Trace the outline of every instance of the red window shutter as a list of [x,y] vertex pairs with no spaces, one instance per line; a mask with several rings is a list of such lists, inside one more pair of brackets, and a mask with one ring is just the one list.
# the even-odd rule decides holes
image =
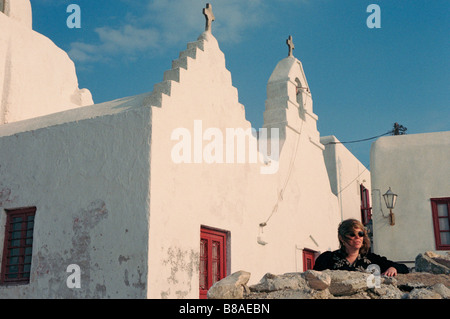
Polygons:
[[450,250],[450,198],[432,198],[431,200],[432,214],[433,220],[436,250]]
[[203,291],[208,289],[208,240],[203,238],[201,239],[200,252],[200,291]]
[[314,266],[315,258],[315,253],[313,250],[305,249],[303,251],[303,271],[312,270]]
[[1,267],[1,283],[28,283],[30,279],[30,274],[31,268],[34,220],[36,209],[33,207],[29,208],[10,210],[6,210],[7,220],[6,219],[5,235],[2,264]]
[[368,189],[366,188],[361,184],[360,187],[361,207],[361,220],[364,225],[367,225],[371,219],[371,209],[372,209],[370,205],[370,195]]
[[200,254],[200,268],[199,281],[200,299],[207,299],[207,291],[214,283],[223,279],[226,275],[226,233],[201,227]]

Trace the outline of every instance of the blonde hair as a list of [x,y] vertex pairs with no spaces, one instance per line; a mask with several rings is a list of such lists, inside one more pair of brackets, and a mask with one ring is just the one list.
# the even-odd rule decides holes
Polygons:
[[359,220],[353,219],[348,219],[342,222],[341,222],[338,228],[338,238],[340,245],[340,249],[346,256],[346,252],[345,248],[344,243],[349,241],[348,235],[355,232],[357,229],[361,229],[364,233],[362,246],[360,249],[360,254],[364,255],[368,253],[370,249],[370,240],[368,236],[367,232],[363,224]]

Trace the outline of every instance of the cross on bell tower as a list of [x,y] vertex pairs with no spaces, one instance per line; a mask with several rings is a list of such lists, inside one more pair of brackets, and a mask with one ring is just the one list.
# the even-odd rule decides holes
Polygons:
[[295,49],[295,45],[294,45],[292,36],[290,35],[288,39],[287,38],[286,42],[289,48],[289,52],[288,56],[291,57],[293,57],[293,50]]
[[206,6],[207,7],[203,9],[203,14],[205,15],[206,21],[205,31],[207,32],[211,32],[212,27],[212,23],[215,19],[215,17],[213,13],[211,4],[207,3]]

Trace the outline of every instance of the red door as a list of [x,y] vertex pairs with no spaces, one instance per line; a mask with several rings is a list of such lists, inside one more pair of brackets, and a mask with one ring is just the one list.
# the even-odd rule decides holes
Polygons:
[[199,282],[200,294],[200,299],[206,299],[207,291],[214,283],[223,279],[226,275],[226,233],[213,230],[201,227],[200,255],[200,278]]

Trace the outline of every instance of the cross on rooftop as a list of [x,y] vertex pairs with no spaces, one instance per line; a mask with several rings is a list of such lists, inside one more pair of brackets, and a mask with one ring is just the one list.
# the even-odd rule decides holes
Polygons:
[[212,11],[212,7],[211,4],[207,3],[206,6],[207,7],[203,9],[203,14],[205,15],[206,21],[205,31],[210,32],[211,32],[212,27],[212,23],[215,19],[215,17]]
[[286,40],[286,42],[289,48],[289,52],[288,56],[291,57],[293,57],[293,50],[295,49],[295,45],[294,45],[292,36],[288,36],[290,37]]

